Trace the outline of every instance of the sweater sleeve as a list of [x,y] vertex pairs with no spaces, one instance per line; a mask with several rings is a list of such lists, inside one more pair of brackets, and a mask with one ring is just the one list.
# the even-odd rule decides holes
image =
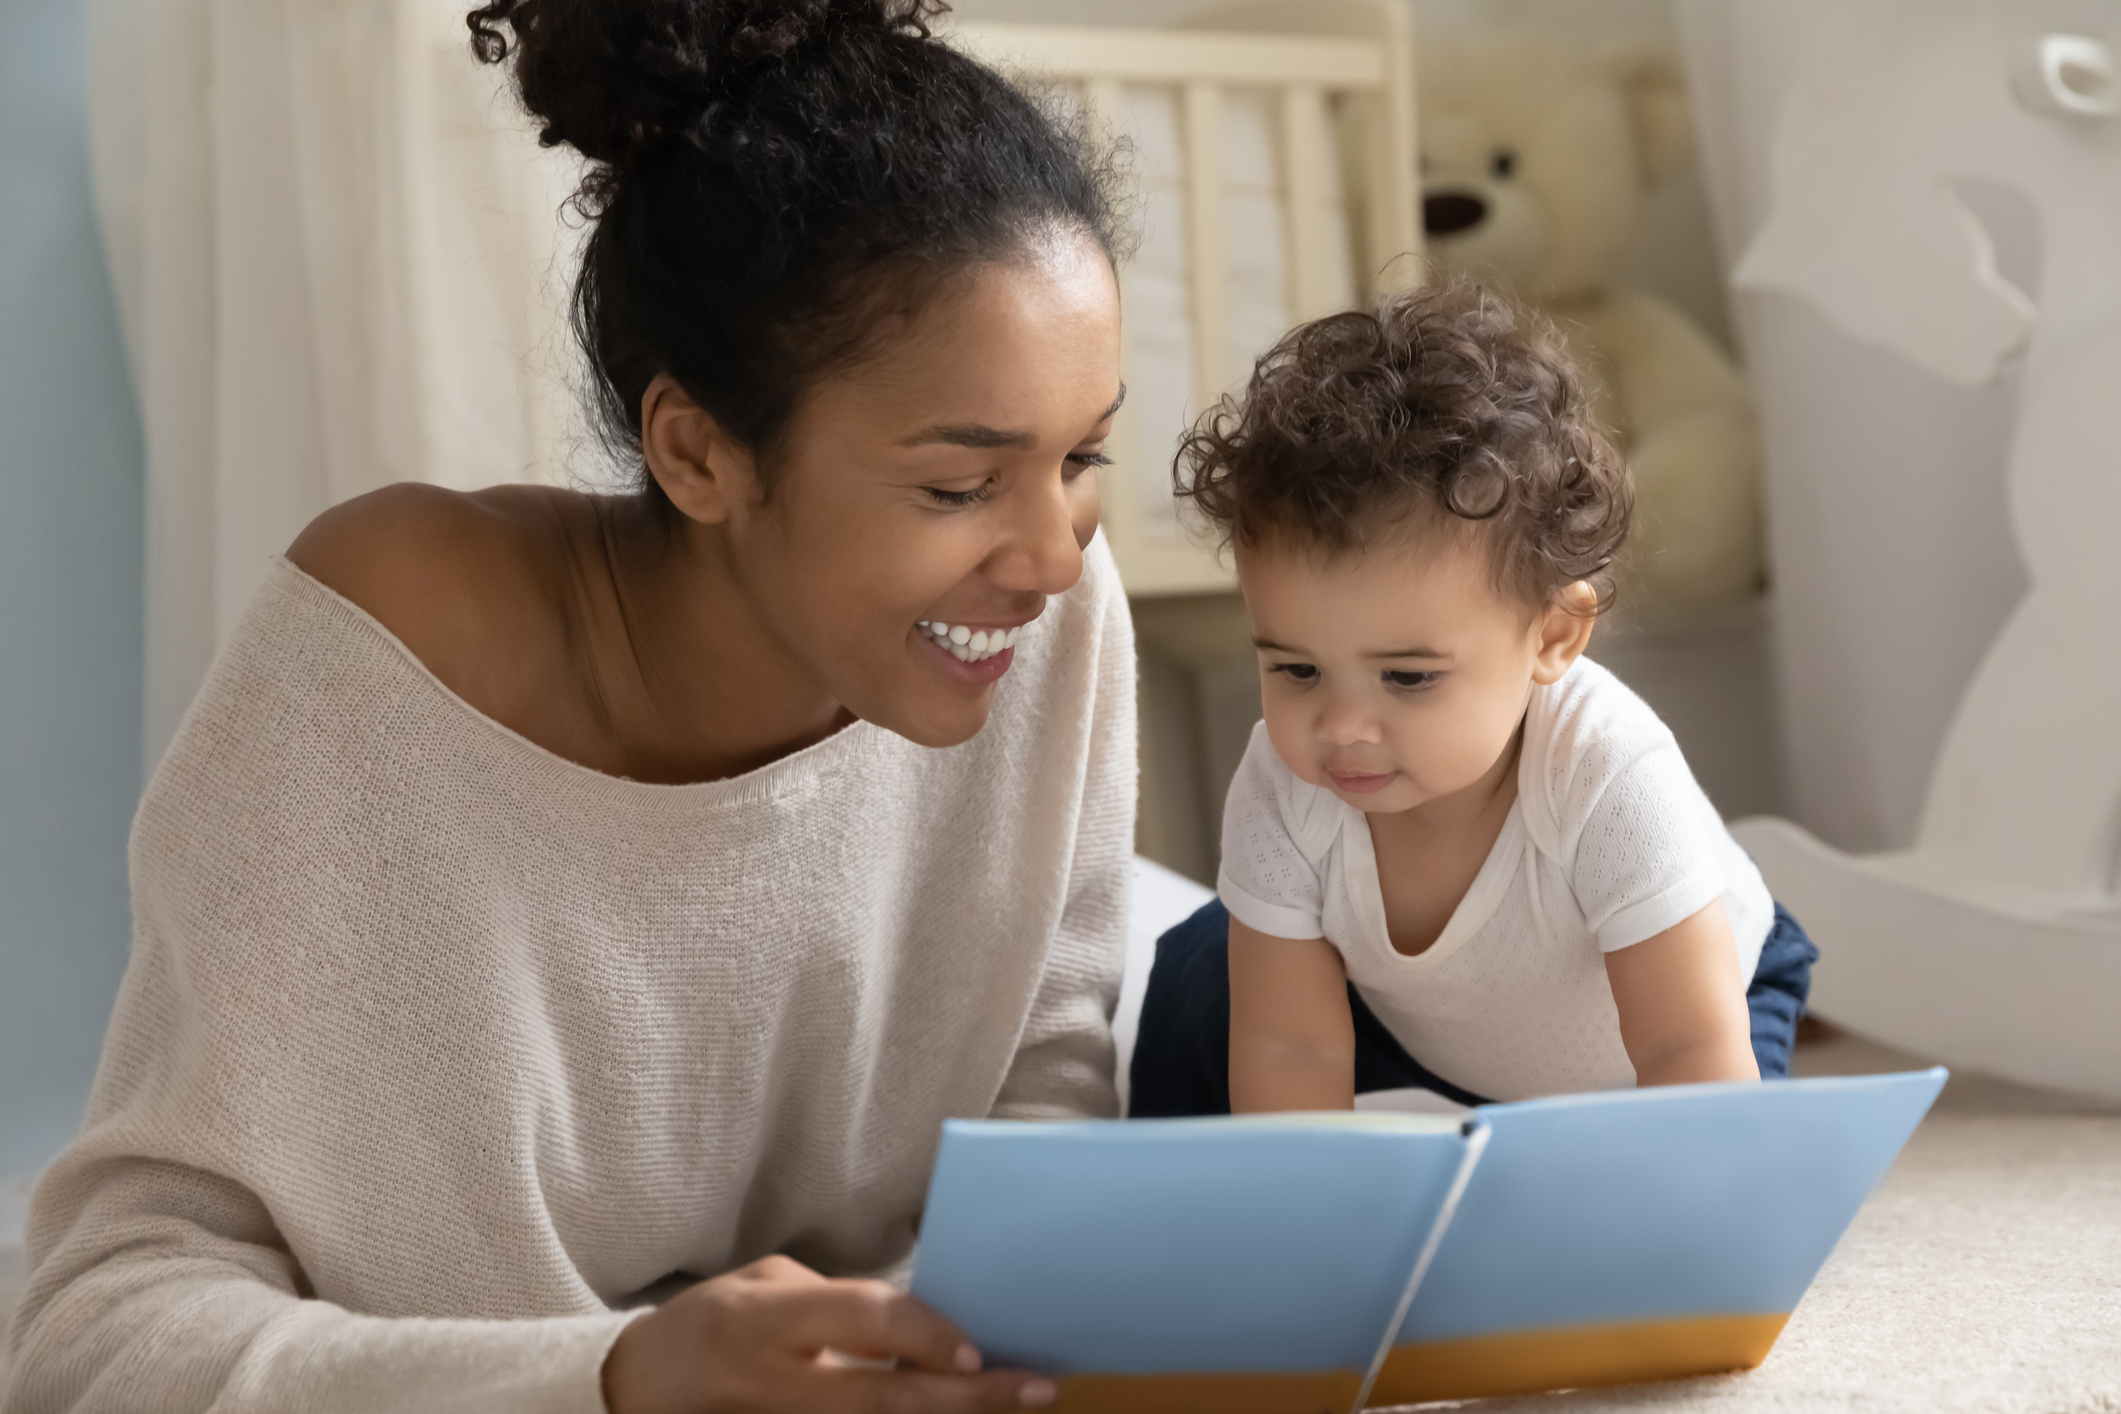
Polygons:
[[1091,686],[1082,777],[1064,907],[1050,943],[1033,1003],[1015,1056],[990,1114],[997,1119],[1116,1118],[1115,1051],[1110,1028],[1123,968],[1136,796],[1135,652],[1127,602],[1101,535],[1086,555],[1085,576],[1093,580],[1085,636],[1093,653],[1087,677]]
[[[567,1260],[532,1199],[539,1175],[508,1146],[528,1085],[550,1083],[503,1043],[473,1036],[479,1008],[450,999],[530,997],[489,977],[463,988],[402,930],[358,923],[359,900],[402,885],[412,867],[369,830],[377,860],[355,870],[303,842],[342,829],[361,774],[334,774],[330,741],[296,689],[308,665],[273,657],[275,623],[320,654],[341,647],[254,607],[146,793],[132,835],[133,942],[81,1133],[48,1169],[33,1198],[28,1238],[31,1277],[10,1333],[12,1366],[0,1413],[304,1414],[501,1409],[538,1414],[602,1414],[601,1363],[629,1315],[611,1310]],[[415,1274],[396,1290],[376,1278],[382,1268]],[[497,1038],[520,1030],[510,1012],[495,1015]],[[365,738],[346,758],[380,759]],[[473,1060],[456,1068],[442,1036]]]
[[[31,1279],[13,1326],[13,1380],[0,1397],[0,1414],[83,1412],[354,1414],[368,1410],[507,1410],[538,1414],[601,1414],[603,1359],[628,1318],[584,1294],[572,1313],[520,1321],[361,1314],[314,1297],[295,1236],[275,1217],[328,1202],[329,1174],[307,1172],[291,1182],[269,1154],[299,1155],[320,1116],[316,1092],[302,1092],[300,1044],[264,1021],[244,1047],[250,1084],[232,1076],[231,1050],[206,1023],[217,984],[278,990],[278,976],[231,973],[211,948],[177,948],[157,925],[168,913],[136,836],[136,938],[82,1134],[41,1179],[30,1213]],[[365,1204],[380,1254],[402,1247],[377,1204]],[[284,1055],[282,1072],[255,1063],[260,1048]]]
[[4,1393],[6,1414],[87,1411],[345,1414],[388,1408],[407,1412],[506,1408],[543,1414],[602,1414],[601,1363],[629,1315],[617,1313],[520,1321],[372,1317],[303,1295],[301,1276],[258,1197],[225,1178],[177,1165],[134,1159],[59,1171],[38,1197],[36,1273],[14,1328],[14,1380]]
[[[197,1009],[164,950],[145,938],[120,996],[85,1133],[49,1170],[34,1199],[29,1237],[34,1274],[12,1330],[13,1379],[0,1402],[4,1414],[104,1411],[333,1414],[386,1408],[409,1411],[503,1408],[546,1414],[601,1414],[601,1363],[629,1315],[609,1310],[523,1321],[368,1317],[316,1298],[265,1200],[250,1186],[209,1166],[202,1154],[156,1139],[192,1109]],[[252,1113],[243,1122],[268,1131],[272,1118]]]

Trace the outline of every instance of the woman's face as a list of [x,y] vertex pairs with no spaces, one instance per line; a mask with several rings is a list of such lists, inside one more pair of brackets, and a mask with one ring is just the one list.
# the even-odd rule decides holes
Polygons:
[[1006,647],[1007,637],[1039,617],[1049,598],[1074,586],[1098,519],[1097,467],[1121,396],[1119,295],[1109,261],[1087,238],[1047,242],[1018,262],[985,268],[935,299],[857,368],[825,380],[806,397],[776,458],[771,496],[733,512],[727,526],[730,558],[763,627],[813,680],[854,715],[925,745],[950,746],[972,737],[986,721],[995,684],[1029,646]]

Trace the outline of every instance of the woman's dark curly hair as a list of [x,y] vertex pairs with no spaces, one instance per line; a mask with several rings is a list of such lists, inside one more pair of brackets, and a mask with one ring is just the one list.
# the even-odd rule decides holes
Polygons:
[[1630,527],[1634,491],[1623,460],[1593,420],[1580,379],[1550,326],[1508,298],[1462,282],[1385,297],[1370,311],[1336,314],[1295,328],[1258,361],[1241,401],[1227,396],[1204,414],[1182,442],[1174,470],[1175,486],[1231,544],[1246,546],[1290,532],[1329,556],[1356,550],[1424,516],[1445,518],[1484,542],[1497,588],[1533,604],[1548,603],[1568,583],[1588,581],[1602,610],[1611,602],[1615,564]]
[[[468,15],[474,53],[488,64],[513,58],[514,84],[545,145],[571,144],[593,164],[574,202],[593,223],[573,297],[574,329],[591,362],[600,428],[614,452],[638,466],[642,394],[665,371],[739,442],[769,454],[814,380],[861,357],[889,316],[913,314],[955,274],[1022,255],[1058,231],[1087,235],[1112,259],[1117,241],[1110,156],[1084,130],[931,35],[930,22],[948,9],[937,0],[493,0]],[[658,501],[661,493],[644,474],[641,489]]]

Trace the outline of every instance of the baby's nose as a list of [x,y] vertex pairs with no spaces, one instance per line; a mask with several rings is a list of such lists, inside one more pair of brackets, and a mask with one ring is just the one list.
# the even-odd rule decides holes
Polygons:
[[1374,717],[1360,710],[1344,708],[1329,708],[1320,715],[1316,734],[1328,745],[1339,747],[1373,743],[1380,739]]

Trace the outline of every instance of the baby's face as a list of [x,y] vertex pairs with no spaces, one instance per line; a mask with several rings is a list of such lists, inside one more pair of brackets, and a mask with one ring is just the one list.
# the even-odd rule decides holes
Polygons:
[[1469,789],[1481,781],[1511,744],[1535,684],[1556,681],[1580,653],[1589,625],[1557,606],[1538,613],[1496,591],[1480,549],[1447,534],[1414,534],[1328,561],[1284,540],[1238,549],[1237,567],[1259,654],[1265,719],[1274,747],[1291,772],[1366,812],[1400,812]]

